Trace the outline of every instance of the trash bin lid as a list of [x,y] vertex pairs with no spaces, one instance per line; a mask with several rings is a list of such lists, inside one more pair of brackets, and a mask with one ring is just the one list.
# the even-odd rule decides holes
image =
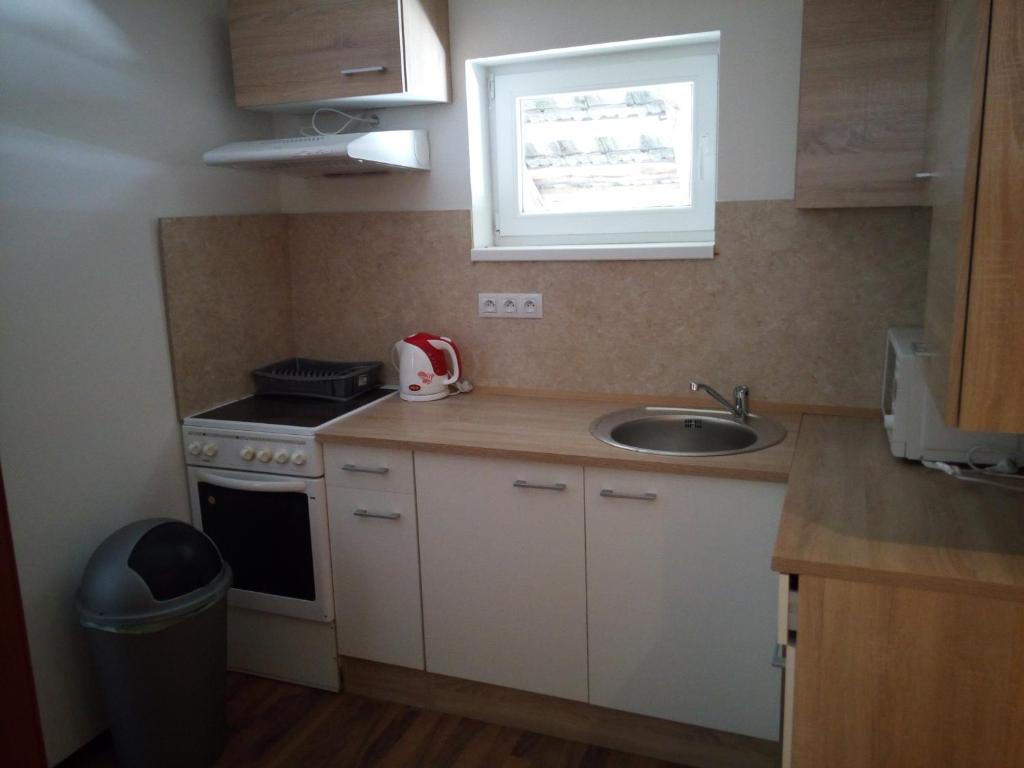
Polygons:
[[78,592],[76,604],[82,624],[94,628],[114,630],[156,622],[162,622],[200,610],[222,596],[231,585],[231,572],[214,544],[204,533],[181,521],[165,518],[157,518],[139,521],[123,527],[104,540],[92,555],[85,569]]

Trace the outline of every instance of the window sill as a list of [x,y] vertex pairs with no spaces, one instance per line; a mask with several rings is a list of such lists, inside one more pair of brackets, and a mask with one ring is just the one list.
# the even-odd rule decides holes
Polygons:
[[713,259],[715,247],[713,242],[651,243],[594,245],[526,246],[496,246],[471,249],[471,262],[533,261],[599,261],[622,260],[668,260]]

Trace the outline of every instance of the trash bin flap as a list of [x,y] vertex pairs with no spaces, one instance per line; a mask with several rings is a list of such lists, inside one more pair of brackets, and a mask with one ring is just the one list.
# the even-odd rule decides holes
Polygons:
[[128,559],[128,566],[142,577],[154,598],[159,601],[164,601],[184,595],[199,589],[214,581],[222,568],[221,556],[213,542],[190,526],[180,522],[167,522],[153,527],[140,538],[133,548]]
[[200,531],[180,521],[159,518],[140,521],[121,528],[102,543],[93,554],[85,570],[76,601],[81,621],[86,626],[113,631],[139,629],[140,625],[166,621],[198,611],[222,596],[230,586],[231,572],[211,540]]

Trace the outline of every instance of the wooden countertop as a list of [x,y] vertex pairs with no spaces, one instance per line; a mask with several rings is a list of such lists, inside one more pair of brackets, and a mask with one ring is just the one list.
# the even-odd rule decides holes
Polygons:
[[911,462],[892,458],[879,420],[804,415],[801,424],[772,564],[775,571],[969,593],[1024,602],[1024,494],[959,480]]
[[673,458],[636,453],[606,445],[589,434],[590,423],[608,412],[633,407],[624,402],[484,394],[476,392],[433,402],[411,403],[393,398],[318,431],[317,438],[324,442],[339,442],[381,447],[411,449],[616,468],[780,482],[787,481],[800,417],[793,414],[772,414],[788,431],[786,439],[781,444],[758,452],[717,457]]

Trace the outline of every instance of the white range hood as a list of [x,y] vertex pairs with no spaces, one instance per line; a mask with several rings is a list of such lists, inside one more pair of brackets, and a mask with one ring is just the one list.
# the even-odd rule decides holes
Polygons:
[[206,152],[203,157],[205,164],[213,166],[223,166],[248,170],[261,170],[309,177],[364,173],[418,170],[425,171],[430,169],[428,135],[425,129],[322,135],[282,139],[231,143]]

